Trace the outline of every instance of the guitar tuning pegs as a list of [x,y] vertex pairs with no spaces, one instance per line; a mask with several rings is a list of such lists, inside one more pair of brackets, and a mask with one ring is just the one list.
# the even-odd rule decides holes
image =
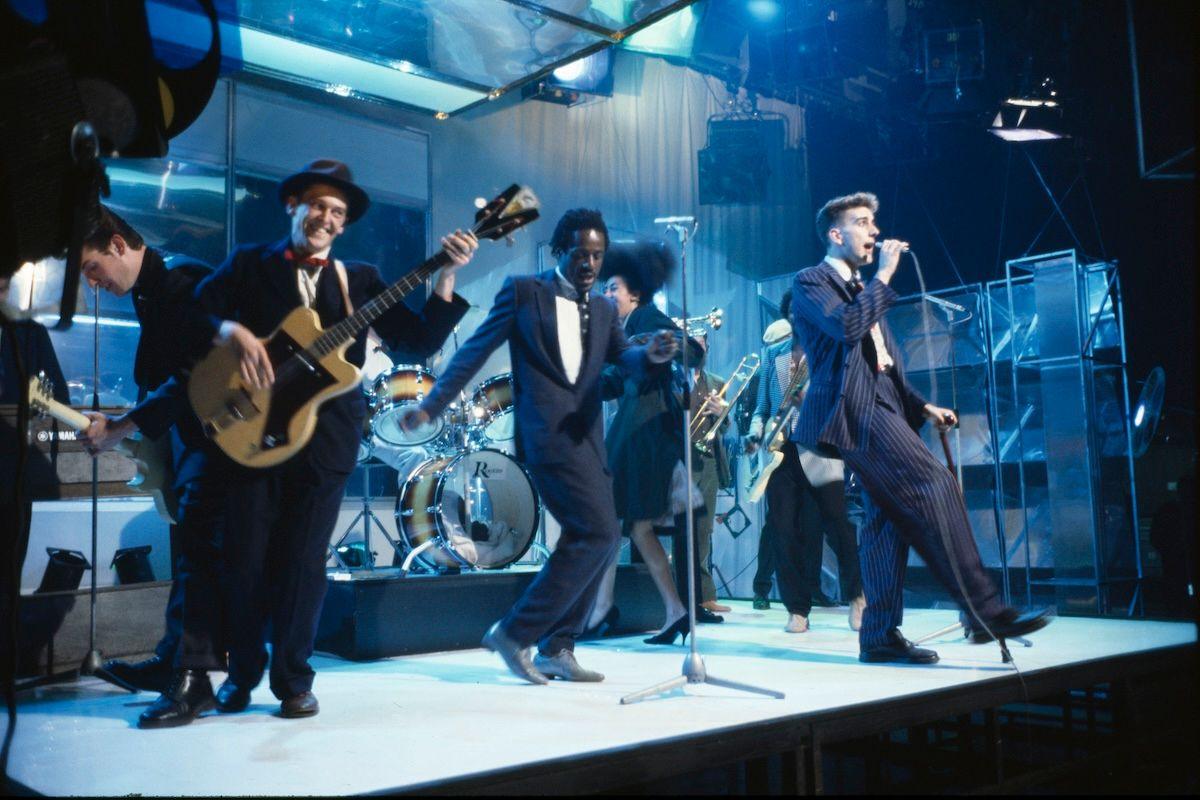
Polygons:
[[511,247],[515,245],[515,238],[510,234],[504,236],[504,239],[508,247]]

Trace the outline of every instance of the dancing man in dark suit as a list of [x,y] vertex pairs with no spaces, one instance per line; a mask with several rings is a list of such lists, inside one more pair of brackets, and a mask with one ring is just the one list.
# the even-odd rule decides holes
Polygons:
[[[603,675],[580,667],[573,655],[575,639],[582,633],[600,582],[620,537],[602,436],[601,371],[606,363],[619,364],[628,374],[639,375],[648,366],[667,362],[677,347],[671,334],[661,334],[644,347],[633,347],[627,340],[613,305],[592,291],[610,241],[600,212],[576,208],[564,214],[551,237],[551,251],[558,260],[557,268],[537,275],[506,278],[487,317],[451,360],[427,398],[403,418],[410,429],[440,413],[500,345],[508,341],[514,379],[517,457],[529,468],[544,504],[563,529],[551,558],[506,616],[491,627],[481,643],[501,656],[514,674],[534,684],[546,684],[549,676],[576,681],[602,681]],[[540,651],[532,663],[527,650],[536,642]]]
[[944,430],[958,422],[953,411],[927,403],[906,380],[898,348],[884,317],[898,296],[889,285],[906,244],[890,238],[879,245],[880,261],[874,278],[864,286],[857,270],[872,262],[880,233],[874,222],[879,200],[867,192],[831,199],[817,214],[817,234],[827,249],[824,261],[797,273],[792,287],[792,326],[810,360],[811,383],[790,440],[806,447],[837,452],[859,477],[865,490],[866,519],[859,541],[862,581],[867,603],[860,632],[860,661],[934,663],[936,652],[914,646],[899,632],[903,611],[903,578],[910,545],[915,549],[966,614],[973,642],[1023,635],[1045,626],[1050,620],[1044,611],[1021,614],[1003,605],[996,587],[984,572],[959,488],[951,473],[929,452],[916,432],[927,419]]
[[93,422],[82,436],[91,453],[108,450],[136,431],[170,448],[174,490],[180,501],[171,535],[174,577],[166,611],[166,629],[151,658],[139,662],[109,661],[104,668],[136,688],[162,693],[139,717],[138,726],[145,729],[186,725],[202,712],[213,708],[214,698],[207,672],[226,668],[219,572],[219,552],[224,516],[223,491],[210,472],[211,448],[186,399],[184,373],[209,345],[209,335],[193,310],[193,290],[213,270],[205,263],[148,246],[141,235],[116,213],[102,207],[98,222],[85,238],[80,261],[84,279],[116,296],[131,295],[141,329],[133,367],[139,402],[129,411],[113,418],[98,412],[86,412]]
[[[270,689],[281,702],[281,715],[289,718],[315,715],[320,707],[312,690],[314,672],[309,664],[326,587],[326,554],[348,478],[355,465],[366,407],[361,391],[346,392],[321,405],[311,441],[287,461],[269,469],[247,469],[225,459],[229,508],[224,553],[231,618],[229,622],[229,677],[217,693],[217,707],[224,712],[243,711],[267,664],[264,636],[269,620],[271,634]],[[197,297],[219,339],[231,341],[241,356],[242,376],[257,389],[275,381],[271,363],[260,337],[268,336],[294,308],[304,305],[315,310],[326,330],[387,288],[374,265],[332,260],[331,248],[344,229],[365,214],[370,201],[345,164],[327,159],[315,161],[280,183],[279,196],[291,221],[289,236],[277,242],[241,247],[197,289]],[[427,356],[439,349],[469,305],[453,292],[456,270],[469,261],[477,244],[474,235],[457,231],[440,241],[453,262],[441,270],[419,315],[400,302],[376,320],[372,327],[391,348],[406,346]],[[361,367],[365,357],[365,331],[348,347],[346,359]]]

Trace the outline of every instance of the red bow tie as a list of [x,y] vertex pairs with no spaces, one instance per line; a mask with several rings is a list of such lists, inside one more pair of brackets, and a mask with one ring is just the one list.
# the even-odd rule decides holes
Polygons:
[[327,267],[331,263],[330,259],[310,256],[301,259],[297,262],[296,256],[290,248],[284,250],[284,259],[291,262],[295,262],[300,266],[322,268]]

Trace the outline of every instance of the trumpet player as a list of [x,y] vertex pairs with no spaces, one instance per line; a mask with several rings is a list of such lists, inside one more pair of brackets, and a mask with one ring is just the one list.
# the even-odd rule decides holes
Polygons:
[[[849,600],[849,627],[859,631],[866,602],[863,596],[857,551],[856,531],[847,516],[844,491],[844,462],[821,455],[787,440],[795,425],[796,411],[787,416],[790,406],[802,404],[808,366],[806,356],[795,337],[790,335],[765,347],[757,400],[746,443],[746,452],[752,454],[764,448],[760,461],[764,469],[777,462],[766,483],[767,514],[762,535],[771,549],[781,597],[789,615],[784,631],[791,633],[807,633],[813,595],[819,590],[824,536],[828,535],[838,561],[839,579],[843,601]],[[791,291],[780,300],[781,318],[789,318]],[[814,524],[813,514],[806,512],[808,504],[814,504],[821,525]],[[788,420],[779,431],[778,420]],[[762,441],[765,432],[773,441]]]

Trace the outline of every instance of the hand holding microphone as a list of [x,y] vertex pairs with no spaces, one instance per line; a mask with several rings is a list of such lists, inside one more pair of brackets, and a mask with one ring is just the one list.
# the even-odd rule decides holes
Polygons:
[[881,242],[876,242],[874,246],[880,252],[876,278],[887,284],[896,271],[901,253],[909,251],[909,243],[896,239],[886,239]]

